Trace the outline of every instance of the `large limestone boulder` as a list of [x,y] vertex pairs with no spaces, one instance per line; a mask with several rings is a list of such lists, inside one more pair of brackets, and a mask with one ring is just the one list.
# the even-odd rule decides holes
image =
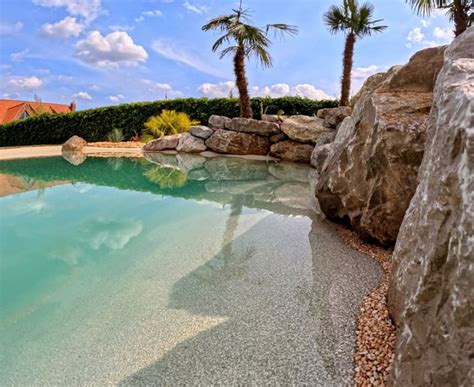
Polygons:
[[331,132],[320,136],[312,152],[310,162],[311,166],[315,168],[319,172],[321,172],[323,166],[326,160],[330,153],[332,147],[332,143],[334,140],[337,132]]
[[289,141],[283,141],[273,144],[270,149],[270,154],[283,160],[291,161],[296,162],[309,163],[314,146],[310,144],[306,144],[288,140]]
[[[417,172],[423,156],[427,118],[432,104],[432,84],[441,67],[445,47],[437,47],[424,50],[415,54],[407,65],[390,69],[384,76],[376,76],[378,83],[369,78],[368,83],[372,87],[366,87],[353,109],[352,116],[345,119],[339,128],[334,142],[324,163],[316,189],[316,194],[322,211],[330,218],[347,219],[363,238],[374,239],[383,244],[389,244],[395,241],[405,212],[417,186]],[[407,85],[399,79],[400,72],[413,81],[413,86]],[[421,65],[424,59],[427,65]]]
[[181,134],[177,134],[175,135],[163,136],[163,137],[150,141],[143,146],[143,151],[147,152],[151,152],[167,150],[175,150],[178,145]]
[[324,126],[324,119],[316,117],[298,115],[296,116],[291,116],[284,119],[281,125],[281,131],[285,134],[292,140],[304,143],[311,143],[315,144],[321,134],[333,130]]
[[205,151],[207,148],[202,138],[195,137],[189,133],[183,133],[180,137],[176,149],[178,152],[197,153]]
[[248,118],[232,118],[232,130],[245,133],[249,133],[256,134],[264,136],[270,136],[281,133],[279,124],[278,123],[252,119]]
[[206,139],[210,137],[213,134],[214,130],[213,130],[208,127],[201,125],[197,126],[194,126],[190,128],[189,133],[190,133],[194,136],[199,138]]
[[345,106],[333,108],[324,108],[317,111],[317,117],[324,119],[324,126],[331,128],[337,128],[339,125],[346,117],[350,116],[352,111],[351,107]]
[[470,386],[474,385],[474,232],[474,29],[473,26],[454,41],[446,51],[443,68],[438,76],[428,128],[424,158],[418,174],[419,184],[402,223],[393,257],[394,269],[389,292],[389,307],[397,327],[397,338],[392,378],[393,386]]
[[231,129],[232,127],[232,119],[229,118],[224,116],[215,115],[211,115],[208,120],[208,122],[209,126],[215,129]]
[[253,134],[244,133],[228,130],[217,129],[205,143],[210,149],[216,152],[243,155],[266,155],[270,149],[270,142],[268,138]]
[[62,146],[62,152],[80,152],[86,145],[87,147],[87,142],[82,138],[76,135],[74,135],[65,142]]

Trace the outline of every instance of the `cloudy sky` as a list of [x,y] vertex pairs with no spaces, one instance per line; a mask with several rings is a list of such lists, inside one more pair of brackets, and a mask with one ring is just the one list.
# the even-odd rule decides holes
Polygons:
[[[216,35],[211,32],[201,32],[201,26],[212,17],[224,14],[237,5],[237,0],[0,0],[0,98],[31,99],[36,95],[46,102],[69,103],[76,99],[79,109],[135,101],[141,101],[188,96],[226,97],[233,88],[232,63],[230,59],[219,60],[210,50]],[[271,48],[275,67],[263,70],[252,61],[247,65],[252,95],[298,95],[313,98],[334,97],[338,95],[342,51],[344,40],[343,35],[331,36],[322,22],[322,16],[329,6],[343,0],[245,0],[243,4],[253,12],[253,22],[259,25],[279,22],[297,25],[301,33],[284,41],[276,41]],[[416,51],[426,47],[443,44],[452,40],[451,27],[445,14],[440,11],[425,19],[415,16],[404,0],[371,0],[376,8],[376,17],[384,19],[384,24],[390,27],[383,33],[357,42],[353,76],[356,89],[368,75],[406,61]]]

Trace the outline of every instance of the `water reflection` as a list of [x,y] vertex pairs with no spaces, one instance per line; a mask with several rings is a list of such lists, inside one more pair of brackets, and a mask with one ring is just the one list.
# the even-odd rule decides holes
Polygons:
[[[264,208],[286,214],[307,214],[314,205],[309,185],[308,174],[309,168],[298,164],[224,157],[206,158],[199,155],[181,154],[151,153],[145,155],[146,159],[110,158],[89,156],[83,163],[76,165],[57,157],[4,161],[0,162],[0,173],[29,182],[31,189],[44,185],[66,184],[70,182],[84,183],[130,190],[194,199],[202,199],[231,204],[237,194],[243,206],[255,208]],[[16,193],[13,187],[10,193]]]

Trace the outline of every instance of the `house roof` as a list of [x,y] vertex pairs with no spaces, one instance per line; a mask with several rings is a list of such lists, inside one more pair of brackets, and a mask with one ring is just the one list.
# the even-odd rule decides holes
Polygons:
[[26,111],[30,116],[41,111],[47,113],[65,113],[74,111],[74,107],[73,104],[68,105],[52,103],[29,101],[22,101],[14,100],[0,99],[0,124],[8,123],[19,118],[22,113]]

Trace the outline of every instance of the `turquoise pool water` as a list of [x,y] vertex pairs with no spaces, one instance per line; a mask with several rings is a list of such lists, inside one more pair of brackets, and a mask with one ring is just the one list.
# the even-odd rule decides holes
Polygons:
[[206,159],[200,156],[157,154],[144,159],[90,157],[77,167],[59,157],[5,161],[0,162],[1,197],[0,202],[0,325],[1,364],[0,377],[2,384],[60,384],[65,385],[222,383],[347,383],[352,375],[353,320],[359,300],[380,278],[380,269],[373,261],[345,247],[329,226],[313,215],[307,166],[226,158]]

